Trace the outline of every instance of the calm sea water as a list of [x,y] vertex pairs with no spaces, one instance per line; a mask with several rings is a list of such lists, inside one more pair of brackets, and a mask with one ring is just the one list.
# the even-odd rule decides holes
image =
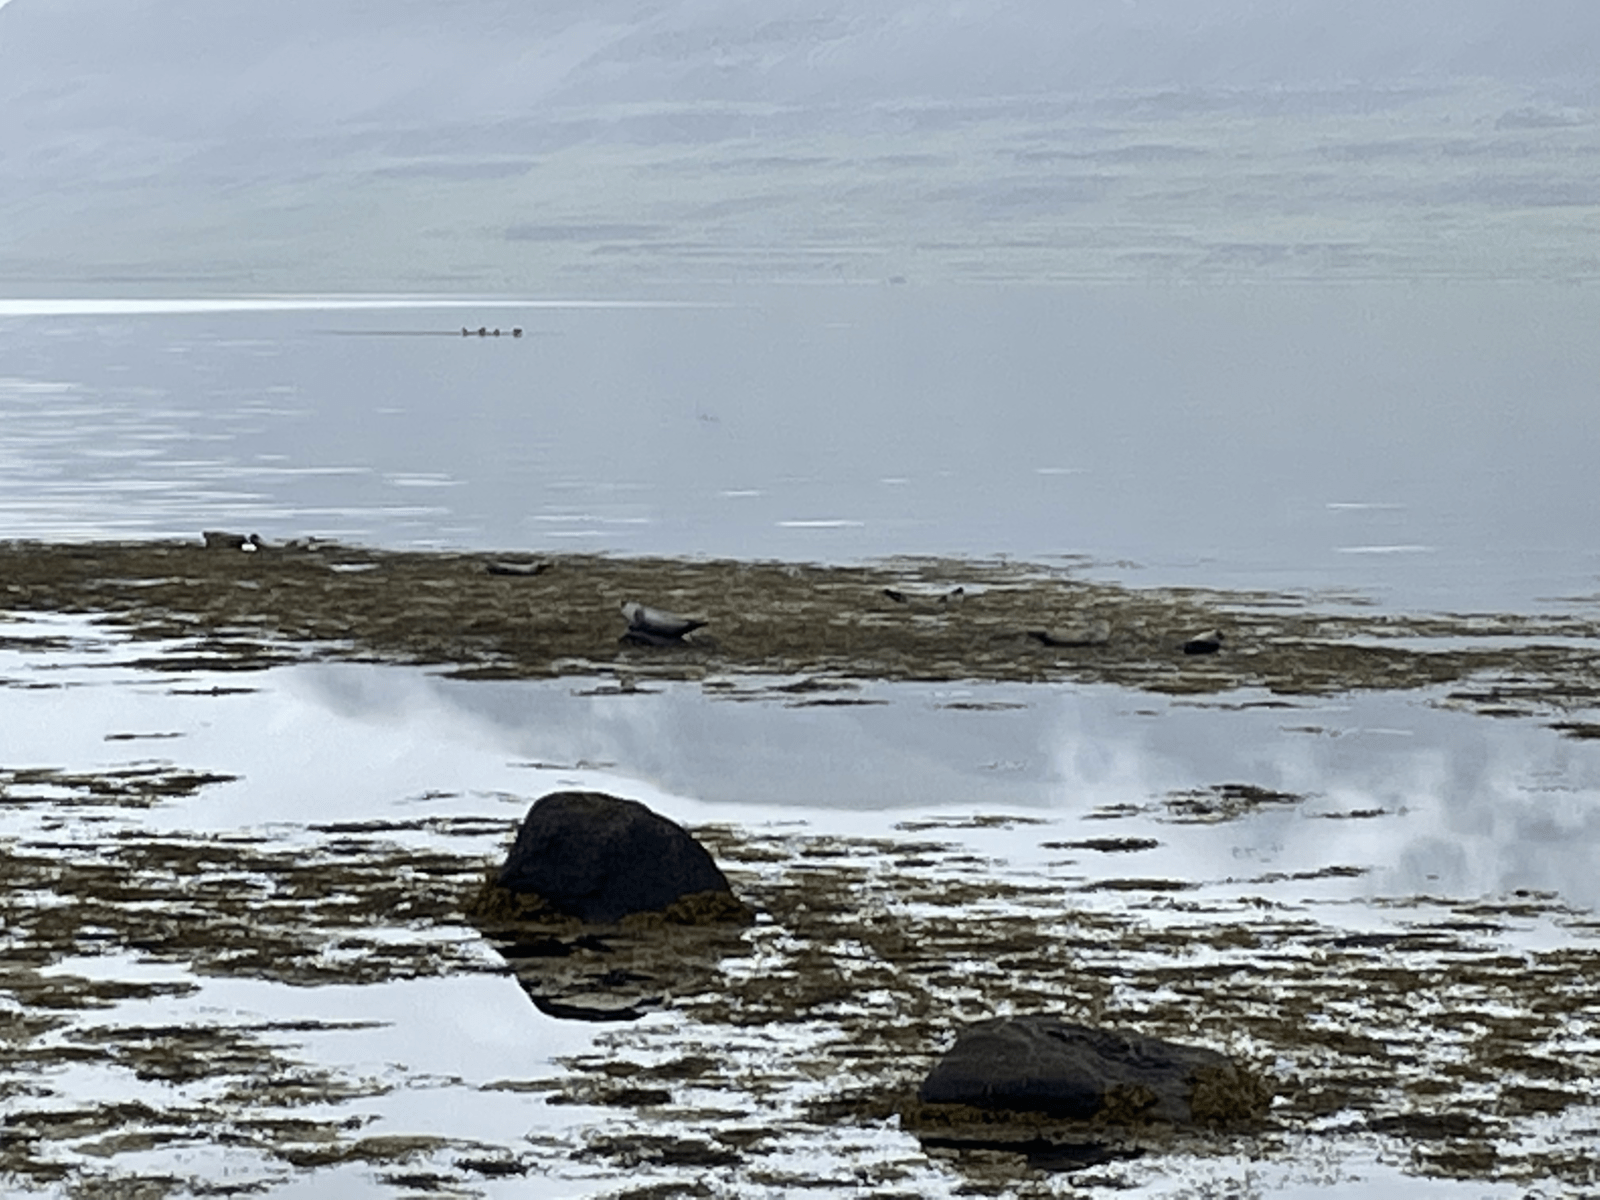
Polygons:
[[310,299],[296,302],[0,304],[0,537],[57,539],[192,536],[204,527],[252,530],[269,539],[314,535],[378,544],[844,561],[898,554],[1081,556],[1131,582],[1360,591],[1389,606],[1434,609],[1523,608],[1600,591],[1592,465],[1600,456],[1600,300],[1591,290],[1550,286],[925,287],[884,285],[703,293],[638,303]]

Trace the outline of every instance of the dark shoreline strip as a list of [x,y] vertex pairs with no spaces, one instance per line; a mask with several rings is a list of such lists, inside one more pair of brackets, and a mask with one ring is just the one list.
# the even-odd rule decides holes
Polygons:
[[[1250,687],[1288,696],[1455,686],[1437,702],[1493,715],[1570,719],[1574,710],[1600,705],[1600,650],[1600,623],[1590,616],[1451,616],[1315,610],[1306,595],[1138,588],[1086,579],[1071,568],[977,559],[894,559],[852,566],[699,559],[625,558],[593,554],[545,554],[534,577],[490,573],[509,552],[397,551],[314,541],[241,550],[204,547],[194,542],[0,543],[0,610],[103,614],[141,639],[187,642],[186,652],[156,651],[146,666],[163,669],[252,669],[306,658],[371,660],[436,665],[464,678],[522,678],[625,673],[694,680],[751,675],[867,680],[1098,683],[1172,695],[1217,694]],[[669,648],[619,645],[622,602],[638,598],[711,621]],[[1106,629],[1105,641],[1083,646],[1042,644],[1028,632],[1087,623]],[[1186,635],[1196,628],[1226,630],[1223,649],[1198,658],[1181,652]],[[945,595],[962,588],[961,604],[895,603],[885,589],[910,597]]]

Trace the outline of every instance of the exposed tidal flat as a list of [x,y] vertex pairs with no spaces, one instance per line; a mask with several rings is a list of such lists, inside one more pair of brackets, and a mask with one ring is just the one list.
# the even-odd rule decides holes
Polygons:
[[[165,644],[144,664],[154,669],[250,670],[310,658],[433,665],[465,679],[609,676],[632,688],[639,677],[701,680],[708,690],[748,690],[747,677],[804,677],[775,688],[792,693],[849,691],[865,680],[1107,683],[1167,694],[1216,693],[1255,687],[1286,697],[1454,684],[1445,700],[1492,715],[1542,715],[1574,737],[1596,732],[1579,717],[1600,698],[1600,598],[1575,598],[1569,612],[1537,615],[1365,613],[1357,596],[1318,606],[1316,595],[1131,587],[1086,579],[1071,567],[957,559],[888,560],[856,566],[575,555],[530,556],[381,550],[311,540],[245,553],[188,542],[0,544],[6,603],[13,610],[101,614],[135,639]],[[622,607],[641,598],[708,618],[704,631],[642,650],[628,642]],[[1186,639],[1222,631],[1227,653],[1201,656],[1181,653]]]
[[[1067,1195],[1139,1188],[1151,1193],[1577,1195],[1595,1186],[1600,953],[1589,854],[1600,817],[1593,601],[1535,614],[1398,614],[1343,596],[1122,587],[1070,566],[930,557],[850,565],[380,550],[315,541],[243,552],[189,541],[1,546],[0,824],[6,945],[0,1074],[7,1190],[58,1195]],[[962,1026],[998,1013],[1041,1011],[1225,1050],[1272,1082],[1274,1101],[1265,1124],[1184,1135],[1130,1134],[1087,1164],[1057,1129],[1030,1130],[1008,1148],[951,1146],[915,1103],[916,1085]],[[503,958],[466,920],[464,909],[534,797],[567,786],[635,796],[689,826],[711,850],[756,923],[712,936],[601,928],[563,955]],[[620,605],[633,599],[706,619],[678,645],[630,646]],[[628,998],[638,1020],[597,1024],[546,1016],[529,995]],[[1225,635],[1216,654],[1184,655],[1182,641],[1206,629]]]

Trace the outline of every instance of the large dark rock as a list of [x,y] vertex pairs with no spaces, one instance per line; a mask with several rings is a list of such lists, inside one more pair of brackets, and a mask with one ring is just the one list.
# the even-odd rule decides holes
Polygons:
[[967,1029],[921,1085],[918,1098],[925,1104],[950,1104],[1042,1114],[1053,1118],[1126,1124],[1156,1122],[1178,1125],[1227,1122],[1261,1116],[1271,1097],[1266,1084],[1218,1052],[1134,1034],[1069,1023],[1043,1014],[992,1019]]
[[496,881],[512,893],[537,895],[556,911],[591,922],[613,922],[631,913],[664,911],[682,898],[702,893],[730,893],[728,881],[706,850],[682,828],[638,802],[594,792],[555,792],[538,799],[528,813]]

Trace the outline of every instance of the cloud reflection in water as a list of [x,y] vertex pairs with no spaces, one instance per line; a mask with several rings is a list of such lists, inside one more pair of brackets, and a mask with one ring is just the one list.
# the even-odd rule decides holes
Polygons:
[[[878,685],[817,700],[813,692],[734,701],[679,683],[629,695],[586,683],[466,683],[390,668],[315,667],[292,675],[297,701],[363,724],[377,744],[408,745],[444,733],[529,763],[592,764],[672,798],[687,819],[769,819],[780,809],[822,825],[852,823],[850,814],[893,810],[1023,813],[1057,822],[1048,837],[1154,836],[1166,849],[1141,862],[1201,883],[1342,865],[1372,868],[1361,889],[1380,894],[1477,895],[1521,888],[1556,891],[1578,906],[1600,903],[1589,850],[1600,831],[1600,750],[1524,720],[1489,719],[1439,708],[1431,695],[1355,695],[1289,707],[1257,693],[1213,703],[1177,702],[1100,687]],[[1186,823],[1169,802],[1174,792],[1241,783],[1305,797],[1221,824]],[[1035,855],[1045,835],[1026,828],[1004,846],[1009,857]],[[521,787],[539,787],[524,771]]]

